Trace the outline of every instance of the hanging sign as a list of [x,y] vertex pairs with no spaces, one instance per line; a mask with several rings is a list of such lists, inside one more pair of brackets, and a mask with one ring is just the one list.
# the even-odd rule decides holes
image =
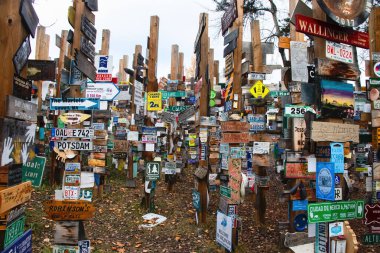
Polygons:
[[331,150],[331,159],[330,161],[335,164],[334,165],[335,169],[334,168],[335,173],[344,173],[344,147],[342,143],[332,143],[330,144]]
[[364,214],[364,201],[360,200],[354,200],[352,201],[326,202],[322,202],[318,203],[308,204],[308,222],[310,223],[331,222],[339,220],[362,219]]
[[316,197],[320,199],[335,201],[335,180],[334,167],[334,163],[317,162],[316,183]]
[[162,93],[158,92],[148,92],[147,97],[147,110],[150,111],[158,111],[162,109]]

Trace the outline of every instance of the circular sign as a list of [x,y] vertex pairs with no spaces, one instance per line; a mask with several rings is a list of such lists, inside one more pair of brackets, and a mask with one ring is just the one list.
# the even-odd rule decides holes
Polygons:
[[371,10],[373,5],[373,0],[317,0],[320,6],[327,15],[333,20],[342,26],[349,27],[356,27],[363,23],[369,16]]
[[380,77],[380,62],[378,62],[374,65],[374,69],[372,70],[374,70],[374,74],[378,77]]
[[319,173],[318,176],[318,184],[320,192],[325,195],[329,194],[332,190],[332,184],[333,180],[332,179],[332,175],[329,170],[330,169],[324,168],[322,168]]
[[294,219],[294,228],[297,232],[301,232],[305,230],[307,226],[308,222],[307,223],[307,218],[306,214],[301,214],[297,215]]

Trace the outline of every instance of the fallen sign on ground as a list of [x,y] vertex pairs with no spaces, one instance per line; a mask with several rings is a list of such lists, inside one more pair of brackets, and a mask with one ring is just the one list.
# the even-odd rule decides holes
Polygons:
[[88,220],[94,216],[95,209],[94,205],[90,202],[83,200],[62,200],[64,201],[56,200],[49,200],[44,203],[44,210],[47,215],[49,219],[56,221],[65,221],[69,220],[73,221],[84,220]]

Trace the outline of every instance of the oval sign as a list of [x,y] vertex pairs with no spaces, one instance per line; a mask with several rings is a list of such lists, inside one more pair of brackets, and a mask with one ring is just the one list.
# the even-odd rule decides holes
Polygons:
[[320,6],[327,15],[333,20],[337,23],[342,26],[349,27],[356,27],[363,23],[369,16],[373,5],[373,0],[317,0]]

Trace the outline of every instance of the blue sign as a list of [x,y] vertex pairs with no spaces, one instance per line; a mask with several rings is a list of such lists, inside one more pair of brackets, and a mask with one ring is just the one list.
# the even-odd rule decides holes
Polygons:
[[226,101],[225,104],[224,112],[228,112],[228,111],[232,110],[232,101]]
[[292,211],[300,211],[307,210],[308,200],[293,200],[292,203]]
[[100,101],[99,99],[87,98],[68,98],[64,99],[60,98],[51,98],[50,101],[50,110],[99,110],[100,108]]
[[335,180],[334,167],[334,163],[322,162],[318,162],[317,164],[316,175],[316,197],[320,199],[335,201]]
[[30,229],[27,231],[20,237],[15,241],[14,241],[12,245],[9,246],[0,253],[32,253],[32,230]]
[[90,241],[88,240],[82,240],[84,241],[79,241],[78,243],[79,249],[79,253],[89,253],[90,251]]
[[340,179],[339,175],[335,175],[335,185],[340,185]]
[[330,161],[335,164],[335,173],[344,173],[344,147],[342,143],[332,143],[330,144],[331,150],[331,156]]

